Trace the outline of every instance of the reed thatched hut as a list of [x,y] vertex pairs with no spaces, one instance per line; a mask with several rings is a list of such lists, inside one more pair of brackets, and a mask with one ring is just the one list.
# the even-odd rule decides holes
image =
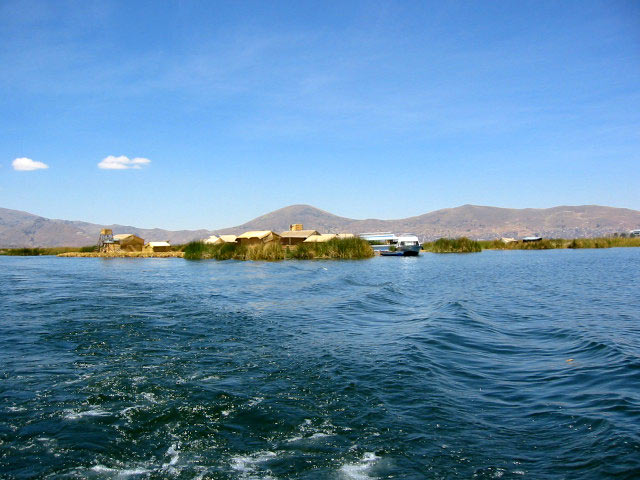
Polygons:
[[282,245],[290,246],[293,245],[298,245],[303,242],[308,238],[313,235],[319,235],[319,232],[315,230],[291,230],[280,233],[281,241]]
[[237,237],[236,242],[241,245],[246,246],[262,244],[268,244],[276,242],[280,242],[280,235],[272,231],[267,230],[265,231],[249,231],[242,234]]
[[231,243],[235,243],[237,238],[236,235],[223,235],[215,236],[217,235],[212,235],[206,239],[202,240],[206,244],[216,244]]
[[320,243],[327,242],[332,239],[337,238],[337,234],[315,234],[317,235],[312,235],[307,238],[302,242],[305,243],[312,243],[316,242]]
[[167,252],[171,251],[171,246],[169,242],[163,241],[157,241],[155,242],[148,242],[144,247],[144,251],[153,253],[162,252]]
[[119,245],[119,250],[127,252],[142,252],[145,240],[133,234],[117,234],[113,236],[114,242]]

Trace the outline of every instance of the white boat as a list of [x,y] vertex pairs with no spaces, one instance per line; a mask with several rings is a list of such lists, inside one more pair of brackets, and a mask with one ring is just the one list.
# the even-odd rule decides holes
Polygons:
[[415,256],[419,255],[421,247],[418,237],[411,234],[403,234],[398,236],[390,232],[373,232],[371,233],[365,233],[358,235],[363,239],[371,243],[372,248],[377,251],[382,255],[389,256]]
[[409,234],[403,234],[397,238],[396,249],[397,252],[402,252],[403,256],[418,256],[421,249],[421,245],[417,236]]

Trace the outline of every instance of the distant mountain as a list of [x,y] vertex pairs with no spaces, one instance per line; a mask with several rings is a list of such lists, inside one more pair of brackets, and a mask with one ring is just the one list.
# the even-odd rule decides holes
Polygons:
[[116,225],[98,225],[85,222],[48,219],[25,212],[0,208],[0,247],[73,246],[86,246],[96,244],[101,228],[111,228],[116,233],[132,233],[141,237],[148,241],[160,240],[168,240],[172,243],[185,243],[195,239],[204,238],[211,233],[207,230],[194,230],[170,231],[159,229],[143,229],[130,226]]
[[396,220],[367,219],[360,220],[341,217],[308,205],[292,205],[266,214],[239,226],[214,231],[202,230],[171,231],[159,229],[142,229],[130,226],[116,225],[98,225],[85,222],[48,219],[25,212],[0,208],[0,247],[69,246],[95,245],[101,228],[112,228],[115,233],[133,233],[148,241],[167,240],[174,244],[204,238],[213,233],[230,233],[237,234],[250,230],[286,231],[291,223],[302,223],[305,228],[328,232],[361,233],[371,231],[411,232],[426,240],[447,237],[467,236],[476,239],[492,239],[503,236],[518,237],[529,235],[572,238],[602,236],[640,228],[640,211],[594,205],[584,206],[562,206],[545,209],[514,209],[469,205],[434,211],[423,215]]
[[390,231],[398,233],[411,232],[426,240],[448,237],[466,236],[476,239],[492,239],[503,236],[516,237],[531,235],[572,238],[600,236],[640,228],[640,211],[626,209],[592,205],[588,206],[562,206],[545,209],[514,209],[469,205],[435,211],[418,216],[395,220],[384,220],[374,219],[358,220],[340,217],[308,205],[292,205],[267,214],[236,227],[220,230],[219,233],[238,233],[248,230],[270,229],[277,230],[286,230],[291,223],[302,223],[305,228],[315,229],[324,232],[340,232],[359,233],[375,231]]
[[313,229],[323,232],[342,232],[346,228],[358,220],[340,217],[325,211],[309,205],[292,205],[271,212],[261,216],[241,225],[216,231],[216,233],[223,234],[238,234],[246,231],[257,230],[272,230],[277,232],[281,231],[288,230],[291,224],[298,223],[303,224],[305,228]]

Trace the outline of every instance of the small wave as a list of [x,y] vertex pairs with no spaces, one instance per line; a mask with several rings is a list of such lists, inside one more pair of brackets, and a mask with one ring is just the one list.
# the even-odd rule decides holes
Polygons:
[[69,411],[63,417],[68,420],[76,420],[85,417],[102,417],[111,415],[110,413],[104,410],[98,408],[90,410],[77,412]]
[[23,407],[21,407],[11,406],[7,408],[8,411],[13,412],[23,412],[27,410],[27,408]]
[[143,398],[151,403],[158,403],[158,401],[153,393],[147,392],[145,392],[140,395],[143,397]]
[[119,469],[107,467],[102,465],[96,465],[90,470],[101,475],[107,475],[111,476],[115,478],[126,478],[135,476],[144,475],[150,473],[150,470],[142,468]]
[[248,402],[248,406],[251,407],[255,406],[261,403],[264,399],[264,397],[254,397]]
[[169,462],[162,464],[162,471],[166,472],[174,470],[174,465],[178,462],[180,455],[179,447],[175,443],[170,446],[165,454],[166,456],[170,457]]
[[231,469],[240,474],[241,478],[252,479],[260,478],[267,480],[271,480],[275,478],[268,474],[258,477],[256,475],[258,469],[260,464],[268,461],[277,458],[277,454],[275,452],[267,451],[262,451],[254,454],[242,456],[235,456],[231,458]]
[[372,469],[380,458],[372,452],[366,452],[363,456],[357,463],[345,464],[340,468],[340,472],[345,479],[362,480],[373,478],[370,474]]

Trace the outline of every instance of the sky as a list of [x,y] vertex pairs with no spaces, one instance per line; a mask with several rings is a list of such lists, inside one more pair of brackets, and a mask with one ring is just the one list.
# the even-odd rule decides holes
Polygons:
[[174,229],[220,228],[237,225],[283,206],[304,203],[350,218],[402,218],[466,204],[519,208],[593,204],[640,209],[640,1],[357,2],[129,1],[4,1],[0,3],[0,207],[22,210],[51,218]]

